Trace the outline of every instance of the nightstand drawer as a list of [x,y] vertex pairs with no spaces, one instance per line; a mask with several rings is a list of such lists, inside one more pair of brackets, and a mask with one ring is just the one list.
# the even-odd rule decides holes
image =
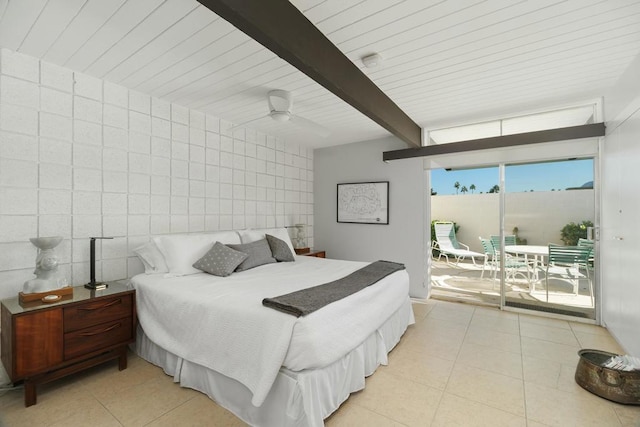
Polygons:
[[130,341],[133,338],[132,317],[126,317],[110,322],[96,325],[64,334],[64,356],[65,360],[82,355],[114,345]]
[[64,308],[64,331],[69,332],[123,317],[129,316],[132,311],[132,294],[126,294],[115,297],[88,302],[83,304]]

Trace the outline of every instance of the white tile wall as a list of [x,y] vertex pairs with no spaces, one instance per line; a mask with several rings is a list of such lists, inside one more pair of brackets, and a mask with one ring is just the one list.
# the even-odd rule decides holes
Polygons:
[[[89,236],[113,236],[117,239],[98,242],[97,277],[106,280],[125,279],[144,269],[131,251],[157,234],[223,230],[238,228],[283,226],[298,223],[313,224],[313,150],[256,131],[240,129],[232,131],[230,122],[155,98],[6,49],[0,49],[0,298],[15,296],[25,281],[33,277],[36,249],[28,242],[29,237],[59,235],[66,238],[57,249],[62,270],[74,285],[86,283],[89,277]],[[313,243],[311,229],[309,243]]]

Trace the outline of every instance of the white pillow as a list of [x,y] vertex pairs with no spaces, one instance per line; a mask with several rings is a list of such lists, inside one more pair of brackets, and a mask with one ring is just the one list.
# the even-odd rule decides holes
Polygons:
[[164,257],[153,240],[133,250],[133,253],[136,254],[143,264],[145,268],[145,274],[162,273],[167,273],[169,270],[165,261]]
[[214,233],[169,235],[153,237],[153,240],[164,257],[168,268],[168,272],[170,276],[180,276],[201,273],[201,271],[193,267],[193,264],[208,252],[216,241],[226,244],[237,244],[241,243],[239,235],[234,231],[223,231]]
[[251,243],[258,240],[265,239],[267,234],[271,235],[287,243],[288,246],[292,253],[292,254],[296,254],[288,232],[286,228],[283,227],[279,228],[252,229],[242,230],[238,230],[238,234],[239,234],[243,244],[246,243]]

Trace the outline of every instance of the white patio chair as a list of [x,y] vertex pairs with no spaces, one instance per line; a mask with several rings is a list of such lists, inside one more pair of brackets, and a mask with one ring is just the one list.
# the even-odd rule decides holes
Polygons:
[[435,249],[439,251],[438,260],[440,260],[443,255],[445,258],[447,263],[449,263],[449,255],[456,259],[456,265],[459,263],[460,259],[470,258],[475,266],[476,264],[475,257],[479,257],[483,258],[484,254],[469,250],[469,246],[457,241],[453,222],[434,222],[435,238],[436,240],[432,242],[432,249]]

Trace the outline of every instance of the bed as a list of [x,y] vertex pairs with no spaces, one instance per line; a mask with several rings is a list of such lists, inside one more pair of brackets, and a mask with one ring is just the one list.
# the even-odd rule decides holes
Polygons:
[[[295,262],[273,262],[223,277],[198,272],[181,275],[171,274],[176,265],[168,266],[169,273],[149,271],[131,278],[130,285],[137,290],[138,332],[135,350],[143,358],[161,367],[182,386],[199,390],[249,424],[257,426],[318,426],[348,398],[350,393],[364,388],[365,377],[371,375],[380,364],[386,364],[388,354],[414,319],[408,294],[410,281],[405,270],[397,271],[358,292],[302,317],[297,317],[263,306],[262,300],[339,279],[363,267],[366,263],[295,256]],[[184,269],[188,260],[201,256],[202,248],[193,251],[193,237],[190,243],[175,245],[173,254],[157,240],[168,265],[178,252]],[[242,243],[263,237],[267,231],[238,234]],[[207,236],[224,243],[237,241],[232,234]],[[185,255],[186,246],[193,252]]]

